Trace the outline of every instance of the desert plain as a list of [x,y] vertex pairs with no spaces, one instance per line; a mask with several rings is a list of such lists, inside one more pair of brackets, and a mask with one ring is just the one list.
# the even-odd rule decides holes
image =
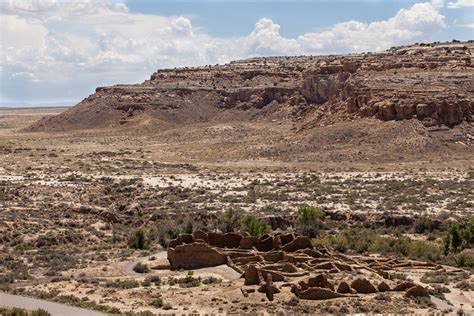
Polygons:
[[[332,70],[333,59],[316,74],[305,72],[313,81],[325,82],[325,89],[317,88],[296,113],[300,96],[285,80],[281,91],[274,91],[277,84],[265,79],[283,71],[276,66],[263,74],[244,74],[250,82],[237,102],[228,95],[230,103],[212,111],[204,104],[194,112],[187,109],[196,96],[213,103],[215,88],[203,89],[204,79],[194,80],[192,70],[152,75],[151,81],[139,87],[97,88],[96,94],[74,108],[0,109],[0,293],[32,297],[110,314],[144,315],[163,314],[223,314],[274,315],[301,314],[404,314],[473,313],[474,292],[472,236],[474,227],[474,130],[470,119],[472,111],[472,66],[446,62],[422,70],[408,64],[368,71],[386,72],[384,77],[355,78],[361,74],[350,67]],[[455,86],[468,95],[455,94],[461,112],[453,114],[438,105],[436,115],[425,115],[426,104],[410,108],[410,93],[401,106],[360,100],[356,95],[346,106],[346,96],[335,101],[338,88],[332,81],[371,80],[399,84],[397,77],[406,76],[444,92]],[[152,84],[158,78],[164,79],[162,99],[143,101],[140,94],[158,93]],[[425,56],[421,46],[392,50],[393,55]],[[455,44],[447,60],[464,61],[466,57],[454,55],[460,44],[464,53],[473,50],[472,43]],[[272,98],[256,105],[249,93],[270,95],[262,86],[270,86]],[[183,262],[168,260],[178,248],[187,253]],[[234,90],[243,85],[223,82],[222,91]],[[177,98],[188,98],[173,109],[173,92]],[[159,108],[147,109],[147,103],[165,102]],[[436,77],[428,72],[435,72],[438,81],[425,83],[422,78]],[[226,73],[216,77],[231,81],[235,79]],[[201,255],[209,254],[209,264],[202,263]],[[169,82],[179,77],[179,88]],[[253,240],[251,246],[244,246],[242,240]],[[175,119],[174,114],[187,115],[185,119]],[[366,92],[357,82],[352,86]]]

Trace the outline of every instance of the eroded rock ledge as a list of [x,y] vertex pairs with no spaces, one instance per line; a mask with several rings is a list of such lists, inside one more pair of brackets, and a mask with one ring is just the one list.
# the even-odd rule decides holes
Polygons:
[[305,128],[364,117],[372,117],[384,120],[419,119],[425,126],[444,125],[452,127],[464,121],[471,122],[474,111],[474,65],[472,61],[474,42],[413,45],[404,47],[394,47],[386,52],[332,56],[265,57],[236,61],[223,65],[160,70],[151,75],[150,79],[141,84],[97,88],[95,93],[85,99],[73,108],[55,117],[46,118],[31,126],[27,131],[67,131],[80,129],[134,127],[162,130],[182,125],[213,121],[220,122],[231,120],[290,120]]

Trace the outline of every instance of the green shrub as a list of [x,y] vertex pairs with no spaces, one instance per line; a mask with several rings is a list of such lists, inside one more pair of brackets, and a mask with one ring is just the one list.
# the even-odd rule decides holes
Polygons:
[[118,279],[114,281],[110,281],[106,283],[106,286],[109,287],[124,289],[129,289],[136,288],[140,286],[140,284],[138,281],[134,280],[122,280]]
[[467,248],[472,247],[474,244],[474,217],[472,217],[469,221],[465,228],[463,229],[461,234],[464,241],[466,249]]
[[128,244],[130,248],[137,249],[142,249],[140,250],[148,249],[150,245],[150,241],[146,239],[145,233],[143,229],[137,229],[133,234],[129,240]]
[[151,305],[157,308],[159,308],[163,307],[164,304],[162,298],[158,298],[154,299],[151,303]]
[[189,271],[186,277],[180,278],[176,278],[172,277],[168,279],[168,284],[171,286],[177,284],[182,288],[198,287],[201,283],[201,278],[199,277],[195,278],[192,271]]
[[146,273],[150,271],[150,270],[147,264],[139,262],[133,267],[133,271],[137,273]]
[[255,218],[255,216],[248,214],[243,217],[239,220],[241,229],[242,232],[246,232],[253,236],[259,237],[264,234],[269,230],[268,226],[259,219]]
[[441,274],[438,272],[433,272],[429,271],[431,272],[427,272],[420,278],[421,282],[428,283],[437,283],[442,284],[447,282],[448,280],[448,276],[445,274]]
[[464,268],[474,269],[474,251],[466,249],[466,250],[462,251],[459,253],[450,255],[450,259],[451,259],[455,266],[459,267]]
[[417,219],[416,220],[414,224],[414,228],[415,232],[421,234],[427,232],[431,232],[434,230],[435,226],[432,220],[429,218],[425,216],[424,216]]
[[51,314],[45,310],[39,308],[39,309],[34,310],[31,312],[31,316],[51,316]]
[[204,284],[208,284],[219,283],[223,280],[220,279],[215,277],[210,276],[207,278],[202,280],[203,285]]
[[445,249],[445,253],[446,255],[449,251],[456,252],[460,249],[460,245],[461,247],[463,241],[462,237],[462,233],[457,223],[451,223],[448,228],[444,242],[445,242],[444,249]]
[[1,308],[0,306],[0,315],[9,316],[28,316],[28,312],[25,310],[18,308]]
[[318,235],[320,230],[322,226],[322,220],[326,214],[322,210],[316,207],[311,206],[307,204],[302,204],[298,209],[298,213],[296,227],[298,232],[303,235],[313,238]]
[[375,231],[367,229],[347,229],[336,235],[326,236],[315,239],[315,243],[335,249],[341,252],[346,252],[349,250],[359,253],[379,253],[383,255],[398,255],[415,259],[436,262],[440,261],[443,257],[442,247],[435,243],[431,242],[415,240],[403,236],[399,237],[390,237],[382,236]]
[[194,224],[192,219],[190,218],[188,218],[184,225],[183,232],[187,234],[192,234],[193,232]]
[[156,276],[150,276],[145,279],[145,280],[154,284],[157,286],[159,286],[161,283],[161,279],[160,277],[155,275]]
[[449,235],[450,233],[451,241],[451,248],[456,252],[459,248],[461,246],[462,242],[461,232],[458,225],[456,224],[452,224],[448,231]]

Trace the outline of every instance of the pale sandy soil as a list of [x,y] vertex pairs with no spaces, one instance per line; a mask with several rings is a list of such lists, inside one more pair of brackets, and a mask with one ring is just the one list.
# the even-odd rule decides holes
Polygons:
[[[272,147],[272,137],[281,136],[286,127],[267,131],[261,126],[227,124],[207,127],[212,133],[208,136],[200,130],[186,128],[153,136],[115,135],[96,131],[50,134],[29,134],[20,130],[43,116],[57,114],[61,109],[33,110],[0,110],[0,187],[8,194],[0,197],[2,232],[9,242],[0,245],[1,255],[10,254],[29,269],[33,278],[17,282],[14,287],[42,291],[58,290],[61,295],[72,295],[124,310],[182,313],[195,312],[221,314],[244,311],[252,315],[258,312],[265,314],[278,311],[299,312],[335,306],[342,307],[357,303],[380,312],[418,312],[425,315],[428,311],[396,292],[387,303],[370,295],[359,300],[338,299],[321,302],[302,302],[296,307],[289,302],[293,296],[289,286],[284,286],[274,302],[268,302],[263,293],[254,293],[245,298],[240,290],[243,282],[233,270],[225,266],[195,270],[192,276],[204,278],[212,276],[221,279],[221,283],[186,288],[167,284],[121,289],[106,284],[116,279],[143,282],[147,276],[159,276],[165,281],[172,277],[186,277],[187,271],[153,270],[145,275],[132,272],[136,262],[145,262],[151,267],[166,263],[164,251],[141,252],[127,249],[127,238],[138,227],[149,225],[164,214],[175,221],[184,220],[188,214],[216,214],[231,209],[240,209],[257,215],[283,217],[294,214],[297,207],[303,203],[319,206],[328,211],[340,211],[348,214],[441,215],[462,221],[474,216],[473,155],[469,155],[469,150],[451,152],[453,144],[447,144],[441,155],[423,155],[398,153],[402,159],[369,156],[359,159],[345,159],[353,154],[353,148],[341,147],[333,160],[328,153],[312,148],[299,154]],[[473,298],[473,291],[461,293],[450,285],[451,293],[446,293],[446,299],[452,303],[454,312],[463,304],[465,311]],[[173,308],[168,311],[154,307],[151,302],[160,297]],[[261,135],[253,136],[243,145],[248,129],[260,129]],[[406,233],[409,238],[425,241],[428,236]],[[61,264],[72,264],[67,270],[48,271],[55,261],[53,269],[62,268]],[[112,241],[115,228],[120,232],[117,243]],[[44,237],[46,246],[35,246],[40,237]],[[414,271],[410,277],[419,280],[421,272]],[[234,130],[238,135],[221,136]],[[119,216],[116,222],[108,213]]]

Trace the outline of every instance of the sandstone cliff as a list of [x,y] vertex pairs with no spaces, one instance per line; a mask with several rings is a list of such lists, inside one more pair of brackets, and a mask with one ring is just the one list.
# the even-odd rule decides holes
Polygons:
[[160,70],[151,75],[150,79],[141,84],[100,87],[91,95],[69,110],[57,116],[43,119],[26,130],[52,132],[91,129],[132,129],[138,127],[145,131],[163,130],[188,124],[212,122],[261,120],[267,121],[282,120],[294,121],[297,128],[304,129],[362,117],[373,117],[384,121],[414,119],[419,120],[426,126],[444,125],[452,127],[464,121],[472,122],[474,110],[474,66],[472,62],[474,42],[426,44],[392,48],[386,52],[333,56],[267,57],[236,61],[223,65]]

